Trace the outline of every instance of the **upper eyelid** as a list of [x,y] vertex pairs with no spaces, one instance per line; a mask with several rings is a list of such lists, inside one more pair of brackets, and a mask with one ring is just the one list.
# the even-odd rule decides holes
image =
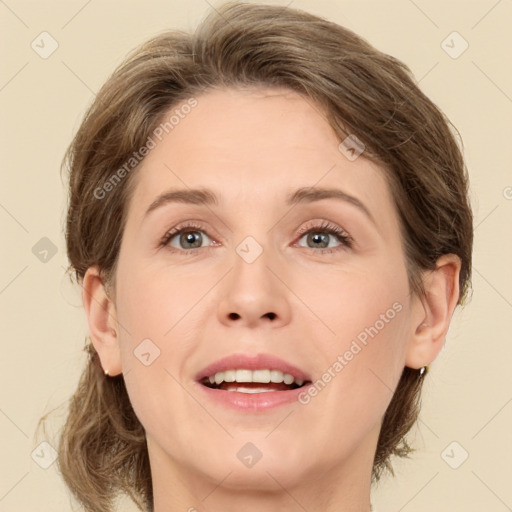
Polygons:
[[[190,231],[190,232],[197,231],[203,232],[213,241],[219,237],[213,237],[209,234],[210,228],[204,225],[203,221],[185,221],[167,230],[161,240],[162,245],[169,244],[170,241],[183,232]],[[349,239],[351,243],[356,243],[350,233],[337,223],[326,219],[321,219],[317,219],[308,221],[305,226],[301,227],[295,235],[301,238],[307,234],[307,233],[316,229],[328,231],[334,227],[341,231],[338,233],[332,233],[332,236],[345,236]]]
[[[336,222],[323,219],[316,219],[318,220],[308,221],[307,225],[300,228],[296,233],[302,235],[310,229],[325,229],[327,230],[334,226],[346,234],[349,235],[348,231],[337,223]],[[172,232],[176,234],[181,231],[188,230],[192,231],[196,230],[206,232],[206,235],[211,229],[206,225],[202,225],[202,221],[184,221],[183,223],[179,223],[171,228],[167,229],[164,236]],[[325,226],[322,224],[329,224]]]

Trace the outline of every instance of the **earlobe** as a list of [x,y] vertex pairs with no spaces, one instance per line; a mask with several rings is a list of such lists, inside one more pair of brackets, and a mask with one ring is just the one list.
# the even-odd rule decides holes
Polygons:
[[116,318],[115,305],[111,298],[109,297],[97,266],[92,266],[87,269],[83,279],[82,290],[82,301],[86,314],[92,343],[99,356],[102,367],[109,376],[115,376],[122,372],[119,344],[116,328]]
[[459,278],[461,263],[460,257],[451,254],[441,256],[437,261],[436,267],[433,271],[425,273],[424,279],[425,293],[424,297],[417,297],[415,306],[413,310],[413,329],[407,349],[406,358],[406,366],[418,369],[431,363],[437,356],[442,349],[459,296]]

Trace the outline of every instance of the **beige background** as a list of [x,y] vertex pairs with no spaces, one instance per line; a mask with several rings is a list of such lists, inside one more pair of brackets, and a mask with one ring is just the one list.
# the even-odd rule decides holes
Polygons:
[[[1,453],[0,512],[72,511],[71,501],[54,464],[43,470],[39,463],[52,457],[48,446],[35,447],[43,440],[55,444],[53,435],[34,437],[38,417],[63,403],[74,389],[85,358],[81,350],[87,330],[79,293],[67,283],[63,272],[67,264],[63,232],[67,192],[58,172],[61,158],[94,94],[128,51],[141,42],[167,28],[192,29],[210,8],[206,0],[125,2],[97,0],[31,2],[10,0],[0,2],[2,30],[0,91],[2,176],[0,194],[0,221],[2,240],[0,275],[0,301],[2,340],[0,404]],[[512,208],[511,136],[512,80],[510,63],[512,4],[511,0],[449,1],[406,0],[386,1],[334,1],[292,0],[289,6],[308,10],[351,28],[379,48],[403,60],[411,67],[425,92],[447,113],[462,135],[471,179],[476,228],[473,301],[456,315],[446,344],[426,383],[421,420],[411,437],[419,451],[411,460],[396,463],[397,479],[387,478],[373,492],[377,512],[512,511],[512,389],[511,382],[512,253],[511,230]],[[30,46],[42,31],[47,31],[60,45],[53,54],[44,60]],[[441,43],[455,30],[470,46],[456,59],[447,54]],[[55,245],[56,254],[48,253],[46,263],[36,244],[45,236]],[[451,53],[460,51],[465,41],[452,35],[447,41]],[[57,427],[63,412],[54,415],[50,426]],[[456,469],[463,459],[466,451],[470,456]],[[289,1],[267,2],[287,5]],[[121,510],[133,510],[126,503]]]

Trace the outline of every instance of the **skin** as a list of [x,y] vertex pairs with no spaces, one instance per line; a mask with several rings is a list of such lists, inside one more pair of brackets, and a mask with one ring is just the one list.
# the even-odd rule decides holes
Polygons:
[[[339,141],[316,105],[293,91],[262,88],[244,91],[232,89],[210,91],[197,97],[198,104],[145,158],[136,174],[113,289],[109,295],[94,266],[85,273],[83,299],[93,343],[110,375],[123,373],[133,408],[146,431],[153,478],[155,512],[193,511],[304,511],[368,512],[370,508],[370,477],[381,421],[404,366],[419,368],[432,362],[442,348],[458,296],[459,259],[451,254],[440,257],[436,270],[423,275],[427,293],[421,298],[410,293],[396,210],[381,167],[361,156],[352,162],[338,150]],[[306,406],[296,402],[260,413],[238,412],[208,400],[193,378],[207,364],[234,352],[275,354],[309,373],[315,382],[349,349],[353,340],[397,302],[402,308]],[[171,188],[211,187],[221,198],[217,206],[169,204],[144,217],[144,212],[159,194]],[[291,208],[285,204],[285,196],[299,187],[335,187],[361,200],[374,220],[348,202],[328,199]],[[310,235],[325,220],[340,227],[355,240],[349,249],[333,235],[325,234],[332,253],[321,253],[322,245],[297,230],[311,225]],[[169,229],[189,219],[203,226],[195,240],[202,248],[194,249],[177,235],[171,243],[175,251],[157,245]],[[160,356],[147,367],[132,352],[147,337],[160,349]],[[240,257],[235,248],[251,235],[264,251],[252,264]],[[239,450],[249,441],[263,453],[259,462],[249,469],[236,457]]]

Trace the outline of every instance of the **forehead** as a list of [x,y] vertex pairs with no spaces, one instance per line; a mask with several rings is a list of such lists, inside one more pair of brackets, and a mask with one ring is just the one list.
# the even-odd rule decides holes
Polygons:
[[[342,187],[344,191],[379,209],[391,201],[382,169],[374,163],[362,157],[350,162],[339,149],[339,139],[327,121],[320,107],[310,99],[287,89],[261,88],[248,90],[230,89],[214,90],[195,97],[196,103],[193,108],[180,110],[182,103],[171,108],[163,117],[160,139],[154,137],[156,144],[140,165],[134,177],[134,208],[140,210],[146,206],[167,188],[211,188],[228,201],[237,200],[246,205],[262,205],[266,202],[282,200],[298,187]],[[173,123],[164,124],[174,114]]]

